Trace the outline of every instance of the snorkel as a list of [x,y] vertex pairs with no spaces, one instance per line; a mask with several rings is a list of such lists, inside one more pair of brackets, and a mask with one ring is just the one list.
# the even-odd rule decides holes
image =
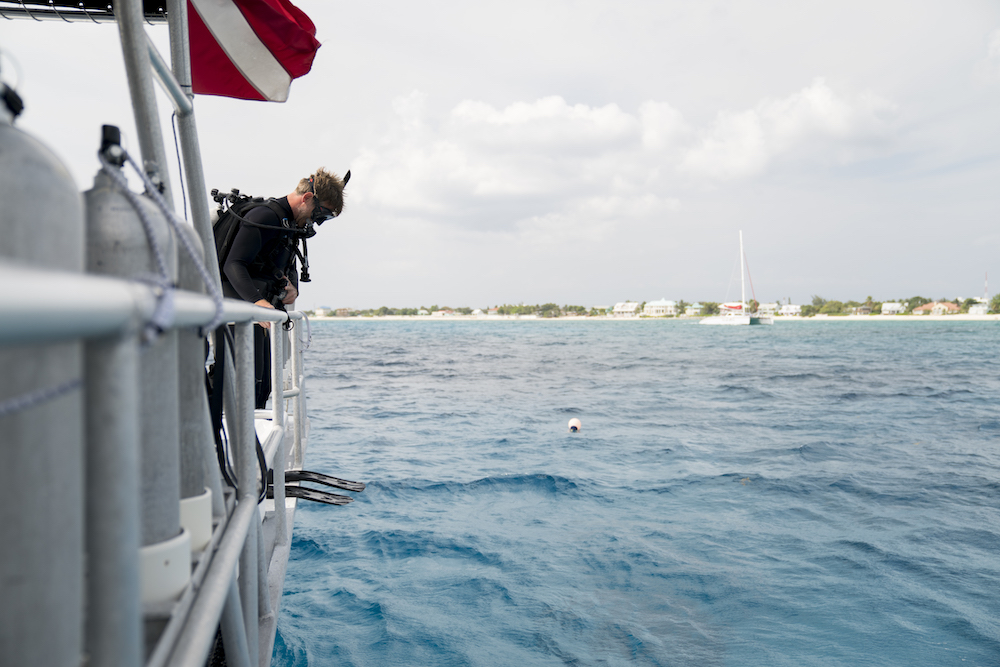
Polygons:
[[[316,194],[314,178],[309,177],[310,191],[313,195],[315,205],[310,218],[297,233],[302,240],[302,251],[299,256],[302,264],[300,282],[310,282],[308,251],[306,240],[316,235],[317,231],[316,227],[329,220],[336,218],[338,214],[335,213],[321,204]],[[352,173],[348,170],[343,179],[342,189],[347,186]]]

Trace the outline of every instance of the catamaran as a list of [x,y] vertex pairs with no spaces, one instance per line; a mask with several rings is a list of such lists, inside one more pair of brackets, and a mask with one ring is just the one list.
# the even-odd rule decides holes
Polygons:
[[770,325],[774,323],[773,317],[763,316],[756,312],[750,312],[745,296],[745,278],[747,274],[742,232],[740,230],[739,235],[740,240],[741,292],[741,300],[737,302],[727,302],[719,305],[719,314],[702,319],[699,324],[718,325]]

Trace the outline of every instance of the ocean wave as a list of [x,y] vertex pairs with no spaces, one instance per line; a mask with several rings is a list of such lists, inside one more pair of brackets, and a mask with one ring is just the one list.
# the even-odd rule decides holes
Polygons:
[[485,477],[466,482],[450,481],[449,482],[413,479],[394,481],[372,481],[368,488],[395,495],[402,495],[415,493],[453,496],[468,495],[490,495],[512,493],[522,494],[529,493],[550,496],[562,495],[572,493],[578,489],[577,483],[567,478],[543,473],[536,474],[514,474]]
[[844,478],[828,484],[830,488],[840,491],[861,501],[892,505],[911,506],[931,505],[934,501],[933,496],[924,489],[913,485],[906,488],[907,493],[893,492],[887,489],[881,491],[870,485],[863,484],[854,479]]
[[477,546],[478,537],[473,534],[452,538],[432,531],[389,529],[389,530],[368,530],[359,537],[357,549],[362,549],[370,557],[389,560],[399,560],[418,557],[454,558],[494,567],[502,567],[504,560],[499,553],[482,550]]
[[972,396],[977,394],[970,389],[950,389],[937,392],[929,395],[928,398],[952,398],[958,396]]
[[771,382],[791,381],[795,382],[812,381],[825,380],[829,379],[829,376],[825,376],[814,373],[790,373],[792,374],[773,375],[766,378],[766,381]]
[[315,540],[300,535],[301,531],[293,533],[293,555],[295,560],[309,561],[324,560],[329,556],[329,552]]

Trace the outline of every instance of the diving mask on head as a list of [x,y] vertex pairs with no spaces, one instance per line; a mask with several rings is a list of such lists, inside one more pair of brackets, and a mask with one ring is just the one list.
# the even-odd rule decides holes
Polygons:
[[[314,196],[315,204],[310,218],[300,232],[301,236],[309,239],[317,233],[316,226],[320,225],[329,220],[336,218],[338,215],[328,208],[322,205],[316,195],[314,178],[309,178],[310,187],[310,191]],[[349,169],[343,180],[343,186],[346,187],[351,175]]]

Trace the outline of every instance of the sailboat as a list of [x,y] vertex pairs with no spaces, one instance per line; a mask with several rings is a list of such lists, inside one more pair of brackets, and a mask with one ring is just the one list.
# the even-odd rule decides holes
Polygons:
[[701,320],[699,324],[718,325],[771,325],[775,322],[772,317],[762,316],[755,312],[750,312],[745,297],[745,289],[746,267],[742,231],[739,232],[740,244],[741,290],[741,300],[737,302],[720,303],[718,315],[707,317]]

